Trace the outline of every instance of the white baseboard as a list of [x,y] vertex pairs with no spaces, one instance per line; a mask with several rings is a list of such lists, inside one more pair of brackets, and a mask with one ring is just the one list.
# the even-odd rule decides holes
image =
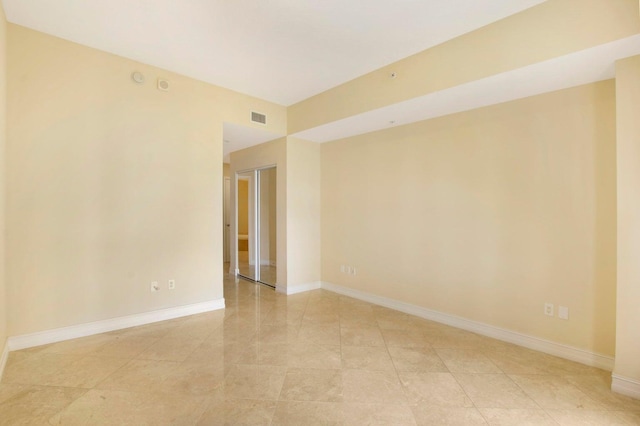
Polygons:
[[638,399],[640,399],[640,381],[624,377],[616,374],[612,374],[612,385],[611,387],[612,391],[628,396]]
[[24,335],[9,337],[7,345],[8,349],[12,351],[73,339],[136,326],[202,313],[226,308],[224,298],[211,301],[175,307],[116,318],[50,330]]
[[308,291],[320,289],[323,282],[318,281],[291,286],[284,286],[276,285],[276,291],[284,294],[289,295],[296,294]]
[[0,355],[0,382],[2,379],[3,373],[8,359],[9,353],[9,347],[8,340],[4,342],[2,352]]
[[609,371],[613,371],[614,363],[614,358],[566,345],[508,330],[483,323],[444,313],[388,298],[322,281],[321,288],[330,291],[382,306],[426,319],[441,323],[514,344],[577,362]]

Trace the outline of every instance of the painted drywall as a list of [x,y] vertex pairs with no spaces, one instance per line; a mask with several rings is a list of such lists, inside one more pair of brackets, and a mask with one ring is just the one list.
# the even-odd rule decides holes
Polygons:
[[[2,358],[2,351],[4,350],[8,334],[7,325],[7,311],[8,305],[6,287],[5,262],[5,247],[6,243],[5,236],[5,203],[6,183],[5,179],[6,173],[5,153],[6,149],[6,74],[7,70],[6,59],[6,53],[7,39],[6,41],[7,24],[2,5],[0,2],[0,363]],[[2,365],[0,364],[0,376],[2,373]]]
[[[235,200],[236,188],[236,174],[243,171],[274,166],[276,167],[276,205],[277,211],[276,228],[276,264],[277,270],[276,285],[286,288],[287,280],[287,170],[286,138],[281,138],[252,147],[234,152],[230,154],[231,192],[231,199]],[[230,273],[234,273],[237,263],[237,254],[236,243],[232,236]],[[231,203],[231,236],[236,235],[237,223],[236,203]]]
[[617,325],[615,374],[640,383],[640,311],[637,306],[640,299],[640,263],[638,259],[640,255],[640,200],[638,196],[638,182],[640,182],[640,123],[637,119],[640,115],[640,55],[616,62],[616,102],[617,124],[617,250]]
[[[322,145],[322,280],[332,283],[610,356],[614,355],[615,323],[616,214],[615,207],[615,94],[613,81],[605,81],[328,143]],[[570,307],[569,321],[543,315],[544,302]],[[356,267],[357,276],[340,273],[340,264]]]
[[238,206],[238,234],[242,234],[247,235],[249,232],[249,214],[248,216],[249,187],[248,180],[238,180],[238,194],[237,198]]
[[[288,110],[288,131],[292,134],[324,124],[427,94],[579,51],[640,33],[639,6],[636,0],[549,0],[539,5],[379,69],[293,105]],[[397,73],[395,78],[390,77],[392,72]]]
[[[7,173],[8,327],[12,336],[222,298],[222,160],[223,121],[249,125],[249,110],[265,111],[271,118],[266,130],[281,134],[286,128],[286,108],[14,25],[8,25],[8,106]],[[176,279],[177,290],[150,293],[150,282],[156,279],[164,290],[169,279]],[[168,93],[156,89],[157,78],[169,79],[171,85]],[[129,77],[136,70],[145,74],[146,82],[139,86]]]
[[321,277],[321,252],[320,237],[321,233],[320,208],[320,169],[321,153],[319,144],[292,137],[287,137],[287,216],[288,278],[287,285],[292,288],[297,286],[319,282]]

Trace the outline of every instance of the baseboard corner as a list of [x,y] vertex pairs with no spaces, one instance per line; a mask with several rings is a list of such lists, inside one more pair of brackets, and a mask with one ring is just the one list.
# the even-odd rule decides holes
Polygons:
[[640,381],[629,378],[615,374],[612,374],[612,383],[611,388],[614,392],[628,396],[636,399],[640,399]]
[[305,283],[291,286],[290,285],[284,286],[276,285],[276,291],[287,295],[291,295],[305,292],[313,290],[320,289],[322,284],[319,280],[314,282]]

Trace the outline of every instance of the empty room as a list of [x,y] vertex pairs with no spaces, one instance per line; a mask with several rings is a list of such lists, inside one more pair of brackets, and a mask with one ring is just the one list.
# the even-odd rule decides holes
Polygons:
[[223,0],[0,0],[0,425],[640,425],[640,120],[640,1],[626,0],[227,1]]

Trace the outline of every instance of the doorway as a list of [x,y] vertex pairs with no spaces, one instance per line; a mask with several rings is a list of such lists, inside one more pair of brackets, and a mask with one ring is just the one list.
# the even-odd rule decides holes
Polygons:
[[276,206],[277,194],[276,190],[277,184],[276,167],[260,168],[236,173],[236,225],[237,270],[239,275],[245,278],[268,285],[275,288],[277,272],[277,215]]

